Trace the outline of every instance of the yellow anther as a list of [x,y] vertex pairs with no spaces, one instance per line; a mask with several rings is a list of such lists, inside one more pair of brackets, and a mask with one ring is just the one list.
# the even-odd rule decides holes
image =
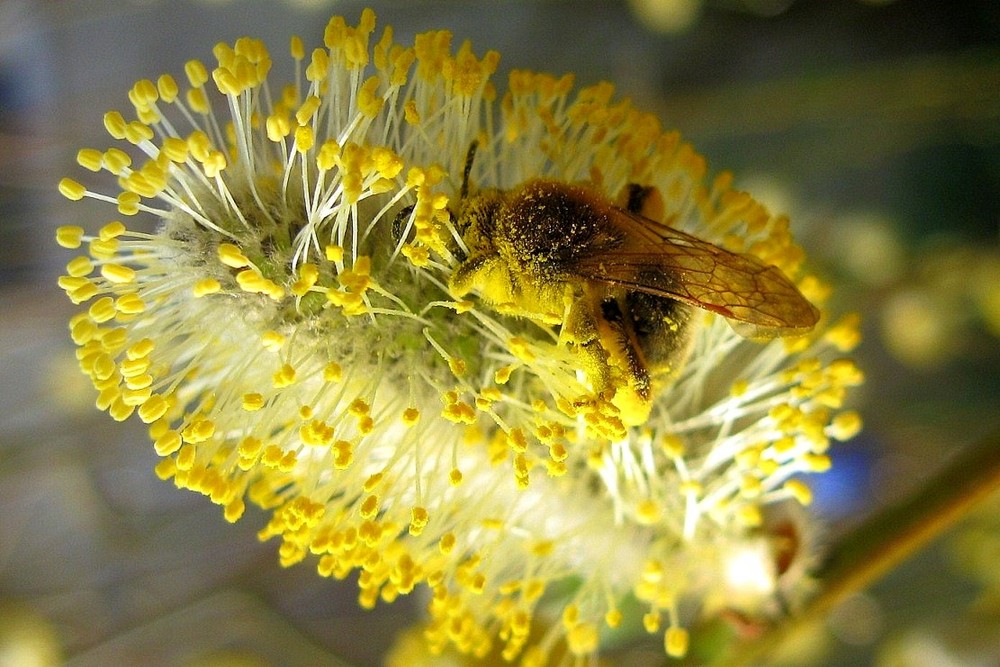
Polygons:
[[218,176],[227,166],[227,159],[224,153],[220,151],[212,151],[207,157],[203,164],[203,169],[207,177],[214,178]]
[[126,191],[121,193],[117,196],[118,208],[119,214],[127,216],[136,215],[139,211],[140,196],[135,193]]
[[103,153],[96,149],[89,148],[79,149],[77,156],[77,163],[90,171],[95,172],[99,171],[102,167],[102,159]]
[[89,275],[93,270],[94,266],[90,258],[86,256],[78,256],[69,262],[66,266],[67,274],[72,277],[81,277]]
[[451,486],[456,487],[460,485],[463,480],[463,474],[459,469],[455,468],[450,471],[449,476],[449,482]]
[[831,437],[841,441],[849,439],[858,433],[862,426],[862,421],[860,416],[857,412],[851,411],[846,411],[836,415],[832,421],[829,429]]
[[409,529],[410,535],[419,536],[423,531],[429,520],[429,514],[425,507],[413,507],[411,510],[411,519]]
[[77,249],[82,245],[84,230],[82,227],[74,225],[60,226],[56,231],[56,241],[61,247],[69,249]]
[[497,384],[503,385],[508,382],[514,369],[510,366],[504,366],[494,372],[494,382]]
[[195,462],[196,454],[196,450],[194,446],[190,445],[183,445],[177,453],[176,458],[176,463],[178,471],[186,471],[191,470]]
[[745,525],[749,527],[756,527],[762,525],[763,521],[763,516],[759,506],[755,504],[746,504],[737,508],[736,513],[737,518]]
[[[160,457],[168,456],[177,452],[181,447],[183,443],[181,436],[177,431],[169,430],[154,441],[154,450]],[[145,405],[139,409],[140,418],[142,416]]]
[[147,79],[141,79],[135,83],[129,93],[130,101],[138,108],[148,107],[155,103],[159,98],[159,94],[156,85],[151,81]]
[[127,358],[120,363],[119,368],[121,374],[125,379],[138,377],[145,374],[151,364],[151,360],[147,357],[140,357],[135,359]]
[[138,145],[144,142],[152,140],[154,136],[153,130],[146,124],[137,120],[127,123],[125,130],[125,139],[134,145]]
[[300,126],[306,126],[317,112],[321,104],[321,98],[315,95],[309,95],[296,112],[295,116],[296,120]]
[[377,515],[379,507],[379,499],[377,495],[373,494],[365,498],[360,507],[359,511],[362,517],[368,519],[372,519]]
[[300,61],[304,59],[304,46],[301,38],[297,35],[293,35],[290,40],[290,52],[294,60]]
[[224,510],[224,518],[231,523],[235,523],[244,513],[246,508],[245,503],[241,498],[236,498],[225,505]]
[[403,109],[405,121],[410,125],[418,125],[421,121],[421,116],[417,108],[415,100],[410,99],[405,102]]
[[319,269],[315,264],[307,263],[299,267],[299,278],[290,288],[292,293],[297,296],[303,296],[317,283],[319,276]]
[[286,337],[277,331],[269,330],[262,335],[262,343],[265,348],[273,352],[278,352],[285,345]]
[[283,388],[289,386],[295,382],[296,374],[294,367],[286,363],[273,376],[272,381],[274,388]]
[[165,103],[169,104],[174,102],[179,92],[178,85],[173,77],[168,74],[162,74],[157,80],[157,89],[160,97]]
[[402,422],[406,427],[411,427],[417,424],[420,417],[420,413],[418,409],[414,407],[409,407],[404,410],[402,416]]
[[132,165],[132,158],[128,153],[116,148],[109,148],[102,156],[102,161],[105,168],[111,173],[117,175],[122,175],[124,171]]
[[307,67],[305,72],[307,81],[322,81],[326,79],[329,65],[329,58],[327,52],[319,48],[315,48],[311,54],[311,58],[310,63]]
[[208,158],[213,148],[211,141],[207,134],[201,131],[194,131],[188,136],[187,141],[188,148],[191,155],[196,161],[203,162]]
[[567,646],[572,654],[579,656],[589,655],[597,650],[599,636],[597,628],[593,624],[584,622],[585,623],[578,623],[570,628],[566,635]]
[[660,505],[651,499],[644,499],[639,501],[636,507],[636,519],[639,524],[644,525],[652,525],[657,523],[661,519],[662,514]]
[[199,298],[219,292],[221,289],[221,285],[218,280],[211,278],[206,278],[196,282],[192,287],[193,297]]
[[208,440],[214,435],[216,427],[215,423],[208,419],[197,419],[183,429],[182,434],[184,441],[192,444],[196,444],[204,442]]
[[102,297],[93,303],[87,311],[93,321],[97,323],[107,322],[116,315],[116,311],[114,307],[114,300],[110,297]]
[[218,246],[217,254],[221,263],[229,267],[238,269],[247,267],[251,265],[250,261],[241,251],[237,246],[229,243],[223,243]]
[[376,117],[380,112],[383,105],[383,100],[378,91],[380,81],[378,76],[372,76],[363,84],[358,94],[358,108],[361,113],[370,117]]
[[197,113],[204,115],[209,115],[211,108],[208,99],[203,88],[192,88],[187,91],[185,97],[188,106]]
[[798,479],[789,479],[783,485],[783,489],[786,491],[802,505],[806,506],[810,505],[813,499],[812,491],[806,483]]
[[69,178],[62,178],[58,185],[59,192],[65,197],[73,201],[77,201],[81,199],[86,195],[86,187],[74,180]]
[[335,245],[327,245],[324,250],[326,259],[329,261],[338,263],[343,261],[344,254],[344,250],[341,246]]
[[105,114],[103,118],[105,129],[114,139],[121,140],[125,139],[127,128],[127,123],[121,113],[114,111],[110,111]]
[[334,468],[342,470],[347,469],[353,461],[353,445],[350,441],[344,440],[339,440],[334,443],[333,449],[334,455]]
[[184,67],[190,85],[194,88],[199,88],[205,84],[208,80],[208,72],[204,65],[199,60],[189,60]]
[[254,459],[259,456],[263,448],[263,441],[257,438],[250,436],[245,436],[240,442],[238,448],[238,453],[241,458],[248,459]]
[[136,274],[135,270],[129,267],[117,264],[104,264],[101,268],[101,275],[111,283],[120,284],[126,284],[134,281]]
[[155,348],[155,343],[152,339],[144,338],[131,345],[126,352],[127,359],[139,359],[148,356]]
[[286,114],[277,112],[267,117],[265,124],[267,135],[269,140],[277,143],[281,141],[290,134],[292,128],[290,120]]
[[161,395],[153,395],[148,399],[139,407],[138,414],[141,420],[145,423],[151,423],[163,417],[169,408],[169,404]]
[[342,368],[335,362],[330,362],[324,367],[323,376],[324,381],[329,382],[339,382],[342,378]]
[[171,162],[178,163],[182,163],[187,160],[189,151],[188,144],[184,139],[177,137],[168,137],[163,140],[161,151]]
[[295,148],[301,153],[306,153],[313,147],[315,140],[314,132],[311,126],[299,126],[295,131]]
[[124,315],[135,315],[145,311],[146,305],[139,295],[135,293],[127,293],[120,297],[115,303],[115,307],[117,311]]
[[832,463],[829,456],[822,454],[815,454],[812,453],[803,455],[802,459],[806,469],[812,472],[825,472],[830,469]]
[[664,648],[668,656],[675,658],[682,658],[687,654],[689,646],[689,633],[683,628],[674,626],[667,629],[664,636]]
[[362,489],[367,493],[371,493],[382,482],[383,478],[383,473],[375,473],[370,476],[364,483]]
[[112,221],[103,226],[99,231],[99,238],[104,241],[119,237],[127,231],[127,229],[123,223],[119,221]]
[[522,429],[518,428],[512,428],[507,435],[509,444],[513,451],[520,453],[526,451],[528,443],[527,439]]

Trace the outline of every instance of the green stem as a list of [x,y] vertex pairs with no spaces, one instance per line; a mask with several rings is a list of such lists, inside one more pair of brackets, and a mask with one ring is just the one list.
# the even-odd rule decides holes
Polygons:
[[978,504],[1000,488],[1000,434],[996,434],[964,450],[945,468],[905,499],[873,516],[841,539],[833,548],[821,569],[816,574],[822,588],[799,614],[775,625],[755,640],[734,645],[717,664],[733,667],[760,663],[787,638],[803,628],[822,619],[832,608],[851,594],[863,590],[957,522]]

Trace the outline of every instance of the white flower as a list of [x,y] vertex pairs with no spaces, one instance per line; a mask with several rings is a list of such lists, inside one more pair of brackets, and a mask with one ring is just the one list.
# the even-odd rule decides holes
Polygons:
[[[430,590],[428,645],[481,655],[493,649],[536,665],[563,639],[577,656],[598,651],[601,628],[621,623],[620,602],[632,595],[647,607],[646,630],[664,633],[667,653],[681,656],[688,644],[677,603],[717,597],[736,581],[730,557],[752,538],[767,503],[792,496],[808,504],[809,488],[793,474],[824,470],[829,440],[847,437],[859,428],[856,414],[840,411],[846,387],[861,380],[852,362],[834,357],[856,342],[854,321],[825,322],[809,336],[760,344],[742,339],[718,316],[701,315],[688,364],[657,395],[646,423],[627,427],[614,404],[592,391],[574,348],[559,340],[558,324],[506,316],[473,298],[457,301],[448,293],[449,276],[464,258],[465,245],[453,222],[468,147],[480,142],[470,179],[473,187],[510,187],[535,176],[594,183],[610,197],[635,181],[661,190],[670,224],[733,250],[749,252],[795,276],[802,258],[782,218],[774,218],[748,196],[731,190],[726,175],[706,183],[703,159],[603,84],[573,92],[571,79],[516,71],[499,103],[490,79],[499,55],[474,56],[467,43],[453,54],[448,31],[418,35],[414,48],[395,45],[390,28],[372,45],[375,16],[367,9],[355,29],[337,17],[326,26],[325,46],[306,56],[300,39],[290,43],[298,68],[295,83],[274,90],[267,80],[271,59],[262,43],[246,38],[215,48],[216,70],[191,60],[184,90],[169,76],[140,81],[129,92],[136,120],[112,111],[104,117],[109,134],[132,147],[80,150],[79,164],[118,176],[119,194],[106,194],[65,178],[59,188],[69,199],[89,198],[114,204],[121,216],[152,215],[160,221],[155,233],[136,232],[114,219],[92,236],[77,227],[59,228],[59,244],[89,251],[70,262],[60,283],[75,303],[90,305],[70,322],[81,367],[99,391],[97,405],[119,421],[135,413],[148,424],[162,478],[209,496],[232,522],[241,517],[247,499],[272,514],[260,538],[279,537],[283,565],[310,558],[324,577],[359,573],[360,603],[366,608],[425,586]],[[553,604],[539,602],[554,582],[574,582],[571,592]],[[555,611],[559,620],[529,642],[534,616]],[[807,276],[797,284],[815,302],[824,288]],[[749,584],[766,597],[768,584],[758,576]],[[212,110],[220,91],[229,110]]]

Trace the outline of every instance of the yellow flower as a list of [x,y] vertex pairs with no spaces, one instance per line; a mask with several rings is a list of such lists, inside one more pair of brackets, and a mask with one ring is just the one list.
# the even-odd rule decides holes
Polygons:
[[[296,82],[277,89],[268,80],[271,58],[263,43],[247,38],[215,46],[216,69],[188,61],[185,87],[168,75],[134,84],[129,114],[110,111],[103,120],[117,147],[80,150],[79,165],[117,176],[117,193],[63,179],[64,196],[110,203],[119,213],[94,235],[72,226],[57,230],[61,246],[86,249],[59,281],[73,302],[89,305],[69,322],[80,365],[98,392],[97,405],[119,421],[138,414],[160,456],[157,475],[209,497],[234,522],[250,501],[271,514],[260,539],[279,538],[283,565],[310,559],[324,577],[358,574],[359,602],[367,608],[422,588],[430,592],[426,638],[432,651],[449,646],[474,657],[498,648],[505,657],[541,665],[557,639],[578,655],[597,653],[604,630],[621,622],[620,602],[633,595],[648,609],[643,621],[672,655],[684,654],[688,641],[677,604],[718,597],[733,578],[727,557],[755,536],[766,504],[791,497],[808,504],[808,487],[791,476],[826,469],[829,440],[850,437],[860,425],[855,414],[841,409],[847,387],[860,381],[858,368],[838,355],[856,343],[856,322],[825,320],[809,336],[759,343],[740,338],[722,318],[699,311],[689,361],[656,394],[642,419],[627,419],[582,369],[580,347],[559,337],[560,316],[520,318],[471,294],[457,301],[447,287],[470,247],[455,224],[470,145],[479,144],[468,178],[472,188],[511,188],[532,177],[589,182],[612,198],[632,182],[655,186],[664,195],[663,221],[712,242],[753,255],[795,277],[802,259],[785,219],[772,216],[748,196],[731,190],[728,175],[706,182],[704,161],[691,148],[601,84],[574,92],[571,78],[516,71],[499,101],[491,80],[499,55],[475,56],[467,43],[453,52],[448,31],[420,34],[412,47],[397,45],[388,27],[374,42],[375,15],[367,9],[355,28],[337,16],[328,23],[322,47],[308,54],[298,37],[291,40]],[[159,220],[155,232],[127,228],[120,219],[135,215]],[[814,278],[802,277],[797,286],[816,303],[827,291]],[[573,584],[555,606],[539,602],[556,582]],[[531,634],[535,615],[552,614],[541,637]]]

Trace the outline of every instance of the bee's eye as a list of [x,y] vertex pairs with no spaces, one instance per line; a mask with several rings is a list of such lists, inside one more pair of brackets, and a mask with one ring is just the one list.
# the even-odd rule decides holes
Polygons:
[[397,243],[401,241],[403,232],[407,221],[411,215],[414,209],[414,205],[409,205],[400,210],[396,217],[394,218],[391,229],[393,240]]

